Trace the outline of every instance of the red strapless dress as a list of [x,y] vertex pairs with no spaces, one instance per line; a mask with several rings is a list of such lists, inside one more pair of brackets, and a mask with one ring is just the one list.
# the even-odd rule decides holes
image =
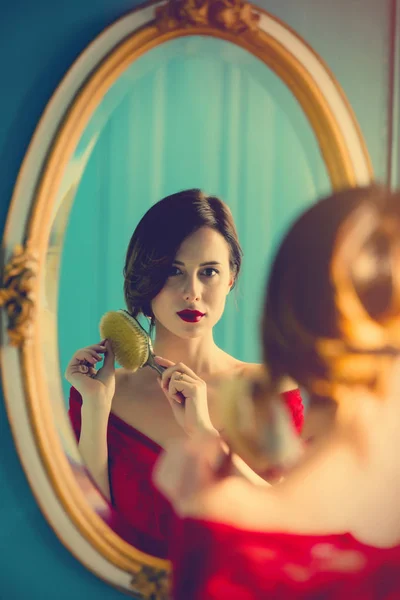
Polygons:
[[239,530],[227,525],[187,519],[180,522],[170,548],[170,553],[174,568],[173,595],[174,600],[377,600],[400,600],[400,546],[390,549],[378,549],[358,543],[351,535],[309,536]]
[[[167,540],[169,536],[169,528],[175,517],[172,507],[153,485],[151,475],[155,464],[162,450],[159,445],[111,412],[109,419],[107,435],[108,446],[110,487],[113,510],[111,524],[120,536],[141,551],[163,558],[167,557]],[[69,406],[69,415],[77,440],[79,440],[81,425],[81,415],[82,397],[73,386],[70,391]]]
[[[152,483],[152,471],[162,449],[159,445],[111,412],[109,419],[107,436],[108,446],[110,487],[113,509],[112,526],[120,536],[138,549],[158,557],[164,558],[168,556],[168,541],[175,530],[177,518],[170,503],[158,491]],[[296,429],[300,432],[303,422],[303,406],[301,396],[297,389],[283,394],[284,399],[290,409]],[[82,397],[73,386],[70,391],[69,406],[69,415],[77,440],[79,440],[81,425],[81,415]]]

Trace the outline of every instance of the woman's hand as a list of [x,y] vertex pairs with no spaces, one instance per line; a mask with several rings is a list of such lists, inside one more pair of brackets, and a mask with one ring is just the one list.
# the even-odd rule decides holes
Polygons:
[[175,364],[168,360],[157,356],[156,360],[159,365],[167,368],[159,381],[161,387],[171,406],[174,415],[179,425],[191,436],[195,435],[198,432],[206,431],[217,432],[212,425],[209,414],[207,399],[207,388],[206,383],[195,374],[192,370],[182,363]]
[[182,439],[170,441],[167,445],[165,450],[157,462],[153,474],[153,480],[157,488],[171,503],[178,514],[182,516],[197,516],[196,511],[197,499],[215,484],[223,480],[230,469],[230,454],[221,442],[220,438],[211,432],[203,431],[202,433],[198,433],[191,439]]
[[[69,383],[75,387],[81,395],[84,401],[99,402],[98,406],[110,412],[112,400],[115,392],[115,357],[110,344],[106,339],[105,341],[84,348],[76,351],[69,363],[65,372],[65,377]],[[99,361],[103,360],[104,354],[104,362],[102,367],[97,372],[95,366]]]

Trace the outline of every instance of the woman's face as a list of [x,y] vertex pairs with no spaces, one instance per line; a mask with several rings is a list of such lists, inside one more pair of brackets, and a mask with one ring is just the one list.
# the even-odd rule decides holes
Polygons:
[[234,280],[230,267],[230,256],[228,244],[220,233],[208,227],[202,227],[183,241],[176,255],[170,270],[170,274],[162,290],[152,301],[152,308],[157,325],[161,325],[171,332],[178,336],[191,338],[201,336],[218,322],[222,315],[225,307],[226,297],[230,290]]

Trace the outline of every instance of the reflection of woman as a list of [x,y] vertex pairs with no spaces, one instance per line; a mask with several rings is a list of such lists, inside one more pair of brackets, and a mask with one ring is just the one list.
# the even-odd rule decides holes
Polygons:
[[[153,206],[144,216],[134,232],[127,251],[124,288],[127,307],[134,316],[142,314],[149,318],[155,329],[154,349],[160,365],[168,367],[161,381],[151,368],[132,373],[122,369],[114,370],[114,357],[107,341],[76,351],[66,371],[66,377],[73,387],[70,396],[70,415],[84,460],[93,478],[106,497],[110,499],[123,520],[123,535],[137,547],[156,555],[165,556],[172,511],[170,506],[153,486],[151,479],[152,468],[162,448],[170,438],[190,436],[194,425],[215,432],[222,428],[216,389],[221,381],[257,368],[234,358],[219,348],[213,340],[213,328],[223,314],[226,297],[235,284],[241,266],[241,252],[230,210],[218,198],[206,196],[198,190],[190,190],[167,197]],[[298,390],[286,391],[282,391],[294,414],[298,416],[301,400]],[[81,372],[80,363],[85,360],[94,365],[86,375]],[[95,375],[94,366],[101,358],[105,354],[104,366]],[[296,423],[301,427],[301,410]],[[180,403],[182,393],[187,402]]]
[[[273,488],[255,487],[243,479],[222,476],[214,466],[219,464],[221,449],[217,438],[202,435],[199,439],[173,444],[158,466],[155,480],[182,516],[180,545],[176,537],[175,560],[175,598],[251,600],[257,598],[318,600],[349,598],[392,600],[400,597],[400,439],[399,432],[400,412],[400,195],[373,187],[342,192],[320,201],[299,218],[284,239],[273,266],[264,309],[262,335],[264,354],[271,376],[262,399],[252,403],[253,415],[263,415],[274,398],[272,393],[284,375],[292,376],[319,402],[332,398],[338,403],[337,424],[324,444],[320,446],[279,485]],[[232,447],[244,445],[239,427],[231,432]]]

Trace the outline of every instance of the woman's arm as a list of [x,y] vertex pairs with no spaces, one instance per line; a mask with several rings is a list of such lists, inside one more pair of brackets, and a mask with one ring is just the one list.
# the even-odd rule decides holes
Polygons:
[[100,398],[83,398],[83,402],[81,410],[81,432],[78,446],[83,460],[94,481],[107,500],[111,501],[108,465],[108,456],[107,433],[109,415],[109,411],[105,411],[101,409],[102,402]]
[[[66,369],[65,376],[71,385],[69,416],[78,442],[78,446],[84,463],[97,486],[107,499],[111,499],[108,468],[108,456],[107,435],[108,421],[115,392],[115,358],[110,344],[106,340],[102,343],[93,345],[76,351]],[[97,372],[94,365],[102,359],[104,353],[104,364]]]
[[260,476],[254,471],[236,454],[232,454],[231,458],[231,462],[230,475],[241,477],[252,483],[256,485],[271,486],[271,484]]

